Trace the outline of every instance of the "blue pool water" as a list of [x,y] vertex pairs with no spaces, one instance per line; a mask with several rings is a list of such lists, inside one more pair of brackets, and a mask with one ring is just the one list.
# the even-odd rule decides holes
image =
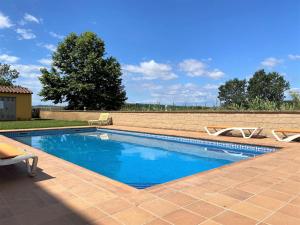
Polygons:
[[18,141],[37,148],[48,153],[76,164],[91,170],[115,180],[122,182],[137,188],[143,188],[177,179],[189,175],[215,168],[274,150],[270,148],[255,146],[249,146],[226,143],[205,141],[148,134],[107,130],[84,130],[82,129],[76,132],[66,130],[57,132],[53,131],[45,132],[17,133],[8,135]]

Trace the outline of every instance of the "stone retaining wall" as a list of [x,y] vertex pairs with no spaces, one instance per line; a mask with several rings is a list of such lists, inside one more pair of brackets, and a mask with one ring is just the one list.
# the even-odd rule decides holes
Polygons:
[[[294,129],[300,129],[300,113],[290,113],[250,112],[240,112],[236,113],[232,112],[188,112],[184,113],[180,112],[110,112],[112,119],[114,125],[137,127],[157,128],[166,129],[197,131],[204,131],[203,127],[207,125],[223,125],[247,127],[264,127],[264,134],[269,136],[271,129],[285,128]],[[98,119],[100,112],[67,111],[40,111],[40,117],[46,119],[71,120],[83,120]]]

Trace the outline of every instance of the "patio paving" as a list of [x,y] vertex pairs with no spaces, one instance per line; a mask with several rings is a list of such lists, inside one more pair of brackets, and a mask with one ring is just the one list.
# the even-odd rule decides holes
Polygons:
[[24,145],[6,137],[0,135],[0,142],[8,142],[27,149],[39,155],[38,174],[35,178],[28,178],[24,164],[0,167],[0,225],[68,225],[72,224],[79,225],[83,224],[90,225],[96,224],[109,225],[119,224],[132,225],[163,225],[167,224],[186,225],[200,224],[205,225],[250,225],[254,224],[285,225],[300,225],[300,158],[299,143],[281,143],[269,138],[248,140],[235,137],[212,137],[200,132],[109,126],[108,128],[199,138],[215,140],[281,147],[279,151],[222,167],[142,190],[138,190],[134,188],[110,179],[41,151]]

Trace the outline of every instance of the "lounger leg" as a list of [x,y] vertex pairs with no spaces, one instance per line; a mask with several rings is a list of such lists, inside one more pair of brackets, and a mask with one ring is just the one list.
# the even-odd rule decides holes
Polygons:
[[206,126],[205,128],[204,126],[205,131],[210,135],[213,135]]
[[209,134],[208,135],[216,136],[220,135],[218,134],[218,130],[215,128],[211,128],[215,131],[213,131],[214,133],[211,132],[208,128],[209,127],[204,127],[205,131]]
[[283,139],[282,139],[278,136],[274,130],[272,130],[272,133],[275,138],[279,141],[283,141]]
[[257,136],[260,135],[263,129],[261,128],[260,127],[258,133],[257,131]]
[[36,174],[36,169],[38,161],[38,157],[34,156],[36,157],[32,157],[32,164],[30,165],[29,159],[26,159],[26,163],[27,169],[29,176],[30,176],[34,177]]
[[[256,129],[258,128],[254,129],[252,133],[250,131],[250,135],[247,137],[250,138],[256,133],[258,129]],[[259,133],[260,133],[260,132],[259,131]]]
[[244,129],[240,129],[240,130],[242,134],[243,138],[250,138],[255,134],[258,129],[257,128],[255,129],[251,132],[251,130],[247,129],[250,134],[247,136],[244,131]]
[[240,129],[240,131],[242,134],[243,138],[248,138],[245,133],[243,129]]

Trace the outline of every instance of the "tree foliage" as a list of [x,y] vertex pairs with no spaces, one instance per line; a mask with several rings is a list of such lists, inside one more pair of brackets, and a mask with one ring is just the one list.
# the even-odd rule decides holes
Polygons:
[[235,79],[227,81],[225,84],[219,87],[219,95],[218,97],[221,102],[223,106],[227,107],[242,108],[259,109],[260,107],[265,108],[280,108],[280,105],[283,104],[285,91],[289,89],[290,85],[284,78],[283,76],[276,72],[267,73],[263,70],[259,70],[250,78],[248,82],[245,80],[241,80]]
[[58,46],[52,57],[53,62],[50,71],[45,68],[41,70],[42,74],[40,80],[43,87],[40,94],[46,102],[48,100],[58,103],[67,102],[69,109],[82,109],[86,107],[89,109],[99,109],[112,110],[119,109],[124,103],[126,99],[126,93],[122,84],[121,73],[121,66],[115,58],[111,57],[105,58],[105,47],[104,43],[95,33],[89,32],[85,32],[78,36],[74,32],[67,36]]
[[6,64],[1,64],[0,62],[0,85],[5,86],[13,86],[13,84],[15,81],[19,76],[19,72],[17,70],[13,69],[10,68],[10,65]]
[[226,106],[232,105],[234,104],[239,106],[243,106],[246,102],[246,84],[247,84],[246,80],[240,80],[236,78],[226,82],[225,84],[220,86],[219,89],[219,95],[218,97],[222,104],[223,104]]
[[249,80],[247,90],[249,99],[253,99],[258,98],[263,100],[267,100],[273,102],[277,104],[281,104],[283,102],[285,95],[284,97],[284,92],[290,88],[289,82],[286,81],[283,76],[276,72],[273,72],[267,73],[263,70],[260,70],[256,72],[255,73],[251,79]]
[[291,101],[294,107],[294,108],[299,109],[300,109],[300,96],[299,92],[295,91],[290,91],[289,93],[291,97]]

